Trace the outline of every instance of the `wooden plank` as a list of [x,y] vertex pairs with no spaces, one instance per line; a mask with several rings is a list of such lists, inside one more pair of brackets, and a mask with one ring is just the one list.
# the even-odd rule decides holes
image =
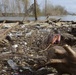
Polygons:
[[0,36],[0,40],[1,42],[4,38],[5,39],[6,36],[8,32],[9,32],[20,23],[17,23],[19,22],[15,23],[16,24],[12,27],[10,27],[10,28],[5,30]]
[[4,26],[2,25],[7,21],[4,20],[2,24],[1,22],[0,29]]

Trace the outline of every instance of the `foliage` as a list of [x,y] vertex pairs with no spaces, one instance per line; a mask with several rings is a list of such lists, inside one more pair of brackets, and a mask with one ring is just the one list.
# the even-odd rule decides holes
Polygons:
[[46,14],[47,12],[46,16],[47,15],[65,15],[69,13],[65,10],[65,8],[59,5],[55,6],[51,4],[48,4],[47,7],[47,9],[44,8],[46,7],[44,7],[42,11],[43,15],[45,15],[45,10],[46,10]]
[[[2,15],[2,13],[5,13],[6,16],[11,14],[10,13],[12,13],[12,16],[13,16],[13,14],[16,15],[18,14],[18,16],[20,16],[20,14],[22,14],[22,13],[24,14],[25,13],[25,16],[29,14],[27,14],[27,11],[30,7],[31,4],[30,2],[31,0],[1,0],[1,3],[0,3],[0,17]],[[38,2],[36,7],[37,7],[37,14],[39,17],[40,15],[46,15],[47,14],[47,15],[64,15],[68,13],[65,9],[64,7],[58,5],[58,6],[55,6],[50,3],[47,4],[47,9],[45,9],[45,6],[44,7],[41,7],[38,5]],[[32,14],[30,13],[30,15],[34,16],[34,6],[32,10]],[[45,11],[46,11],[46,14],[45,14]],[[37,2],[38,0],[36,0]],[[41,8],[43,9],[41,10]],[[7,12],[7,15],[6,15]],[[33,0],[32,0],[33,1]]]
[[22,5],[25,5],[26,10],[27,9],[30,3],[30,1],[28,0],[23,0],[21,1],[25,4]]
[[41,14],[41,10],[39,6],[39,5],[36,6],[37,10],[37,16],[40,16]]

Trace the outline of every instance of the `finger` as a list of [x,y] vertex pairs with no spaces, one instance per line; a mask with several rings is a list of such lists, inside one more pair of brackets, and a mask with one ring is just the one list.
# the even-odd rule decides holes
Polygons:
[[76,54],[75,51],[71,49],[71,47],[66,44],[66,45],[63,46],[63,47],[67,52],[70,56],[74,56],[75,58]]
[[65,55],[67,53],[63,51],[58,49],[55,49],[55,53],[61,55]]
[[46,63],[49,64],[56,64],[65,63],[63,64],[67,63],[67,60],[66,59],[50,59],[50,61]]

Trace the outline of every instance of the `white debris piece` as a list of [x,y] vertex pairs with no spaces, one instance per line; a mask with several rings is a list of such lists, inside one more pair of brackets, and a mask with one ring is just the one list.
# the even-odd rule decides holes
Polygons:
[[6,24],[4,24],[4,28],[10,28],[11,26],[12,25]]
[[18,47],[18,45],[16,44],[12,46],[12,52],[16,52]]
[[24,42],[25,45],[27,45],[27,42]]
[[25,25],[22,25],[21,28],[25,28]]
[[22,36],[22,32],[16,32],[16,34],[14,35],[18,36]]
[[16,48],[19,46],[16,44],[11,47]]
[[35,30],[32,30],[28,33],[26,33],[26,37],[30,37],[34,31]]
[[14,35],[11,33],[9,33],[8,36],[10,36],[12,38]]

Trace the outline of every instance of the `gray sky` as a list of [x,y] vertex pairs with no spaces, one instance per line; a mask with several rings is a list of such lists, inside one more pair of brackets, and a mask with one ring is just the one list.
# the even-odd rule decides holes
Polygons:
[[[76,0],[47,0],[48,2],[53,4],[54,5],[60,5],[66,8],[64,9],[68,9],[66,10],[73,13],[76,13]],[[40,4],[41,7],[43,7],[43,6],[45,3],[44,4],[45,0],[37,0],[38,4]],[[32,1],[34,0],[30,0]]]

